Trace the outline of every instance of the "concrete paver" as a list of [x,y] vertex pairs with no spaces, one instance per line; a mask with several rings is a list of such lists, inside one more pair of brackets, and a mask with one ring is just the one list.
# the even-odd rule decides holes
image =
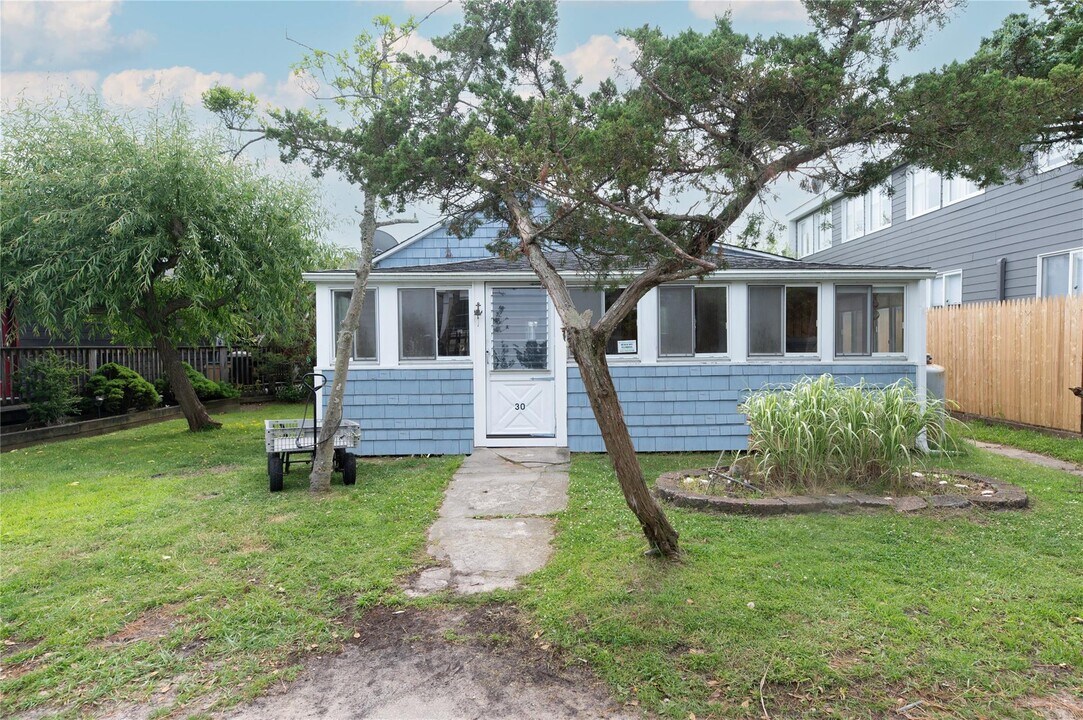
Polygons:
[[570,456],[565,448],[522,448],[500,449],[477,448],[464,462],[451,481],[437,520],[430,529],[428,551],[441,565],[422,571],[406,590],[408,594],[418,596],[449,590],[462,595],[516,587],[520,578],[543,567],[551,555],[552,520],[545,516],[563,510],[567,504],[568,471]]

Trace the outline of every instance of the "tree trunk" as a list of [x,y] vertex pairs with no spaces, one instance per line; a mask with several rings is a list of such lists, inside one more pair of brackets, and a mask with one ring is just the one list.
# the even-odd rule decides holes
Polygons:
[[373,193],[366,191],[360,228],[361,242],[359,265],[356,270],[350,303],[338,333],[333,379],[322,421],[310,475],[310,491],[315,492],[329,491],[333,464],[334,449],[332,440],[341,423],[345,390],[355,331],[358,326],[363,306],[365,293],[374,253],[374,237],[377,226],[376,215],[376,199]]
[[221,424],[210,417],[202,403],[199,399],[191,382],[184,369],[179,353],[170,340],[162,334],[155,334],[154,344],[161,359],[172,391],[188,423],[190,432],[219,428]]
[[568,331],[567,335],[580,370],[582,380],[610,459],[627,504],[638,520],[652,550],[663,557],[672,558],[679,554],[678,535],[647,487],[607,363],[605,352],[606,339],[589,329]]

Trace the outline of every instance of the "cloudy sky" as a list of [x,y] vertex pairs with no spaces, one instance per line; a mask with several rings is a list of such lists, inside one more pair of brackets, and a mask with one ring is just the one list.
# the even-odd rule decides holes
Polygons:
[[[326,50],[341,50],[378,15],[388,14],[397,21],[426,14],[440,3],[421,0],[394,2],[123,2],[116,0],[89,2],[29,2],[6,0],[0,4],[0,95],[6,104],[21,96],[34,100],[77,90],[97,93],[108,103],[137,110],[178,101],[197,107],[203,91],[217,84],[246,88],[272,104],[298,107],[309,98],[291,75],[290,67],[303,53],[298,43]],[[630,60],[628,43],[615,34],[622,28],[651,24],[673,33],[689,27],[707,31],[716,13],[732,12],[735,26],[748,33],[800,32],[808,28],[800,4],[789,0],[671,0],[664,2],[595,1],[564,1],[560,7],[560,30],[557,50],[566,66],[591,86]],[[900,72],[915,72],[969,56],[1007,13],[1028,11],[1026,3],[1003,0],[973,0],[948,26],[932,35],[920,50],[901,59]],[[321,195],[335,223],[327,239],[348,246],[357,245],[354,209],[359,203],[356,193],[343,182],[330,178],[321,181]],[[793,181],[782,180],[774,189],[775,197],[765,199],[768,213],[779,220],[806,198]],[[427,38],[446,32],[458,18],[453,6],[430,17],[413,42],[423,48]],[[387,228],[397,238],[405,238],[437,220],[430,207],[417,207],[418,224]],[[273,170],[276,162],[271,152],[261,153]]]

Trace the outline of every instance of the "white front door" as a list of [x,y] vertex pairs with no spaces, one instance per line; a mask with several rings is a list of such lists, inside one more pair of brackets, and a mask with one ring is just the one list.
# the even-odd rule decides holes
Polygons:
[[487,381],[486,436],[490,438],[554,438],[556,434],[556,396],[554,368],[553,326],[547,293],[540,287],[515,287],[489,286],[488,291],[489,315],[486,366]]

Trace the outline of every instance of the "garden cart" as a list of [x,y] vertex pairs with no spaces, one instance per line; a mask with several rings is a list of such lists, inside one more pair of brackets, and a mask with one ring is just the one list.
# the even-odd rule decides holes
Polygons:
[[[301,419],[265,420],[265,444],[268,457],[268,471],[270,492],[282,491],[284,475],[289,472],[291,463],[310,463],[314,460],[316,442],[321,425],[316,418],[317,393],[326,383],[326,377],[321,374],[309,373],[304,376],[303,383],[309,390],[313,416],[308,417],[308,404]],[[347,451],[360,443],[361,432],[359,424],[354,421],[343,419],[333,438],[334,456],[334,470],[342,472],[344,485],[353,485],[356,480],[356,455]],[[300,460],[295,456],[307,456]]]

